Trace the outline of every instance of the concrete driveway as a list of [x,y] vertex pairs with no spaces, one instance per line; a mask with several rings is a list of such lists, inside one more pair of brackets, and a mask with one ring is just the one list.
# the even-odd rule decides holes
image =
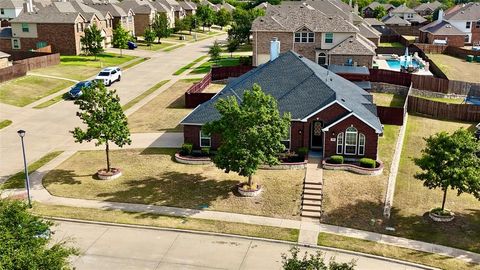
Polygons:
[[[203,234],[159,230],[153,229],[91,224],[61,221],[54,230],[54,240],[61,240],[70,239],[72,244],[81,250],[82,256],[73,259],[74,266],[79,270],[86,269],[206,269],[281,269],[281,255],[291,249],[289,244],[279,243],[235,237],[215,236]],[[380,269],[385,270],[426,269],[404,264],[400,262],[387,261],[377,257],[367,257],[346,252],[338,252],[326,251],[326,257],[336,256],[337,261],[347,262],[353,259],[357,259],[357,270],[367,269],[371,270]],[[315,249],[303,249],[313,253]]]
[[[49,152],[56,150],[72,149],[78,146],[74,143],[72,135],[68,132],[81,123],[76,115],[77,107],[70,101],[63,101],[44,109],[20,108],[0,103],[0,118],[13,120],[13,124],[4,129],[0,130],[0,184],[2,178],[22,170],[23,164],[20,140],[15,131],[22,129],[27,131],[25,139],[27,154],[27,159],[29,163],[38,159]],[[169,52],[152,52],[150,60],[124,71],[121,82],[114,83],[111,88],[116,89],[121,99],[122,104],[126,103],[161,81],[172,77],[172,73],[200,56],[205,55],[215,39],[225,39],[227,35],[224,35],[190,44]]]

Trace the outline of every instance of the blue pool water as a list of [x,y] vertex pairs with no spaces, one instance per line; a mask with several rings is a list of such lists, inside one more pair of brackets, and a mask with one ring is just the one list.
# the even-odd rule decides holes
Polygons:
[[[398,59],[388,59],[390,60],[386,60],[388,65],[391,69],[398,70],[400,70],[400,60]],[[412,64],[414,67],[415,68],[419,67],[419,63],[415,60],[412,60]]]

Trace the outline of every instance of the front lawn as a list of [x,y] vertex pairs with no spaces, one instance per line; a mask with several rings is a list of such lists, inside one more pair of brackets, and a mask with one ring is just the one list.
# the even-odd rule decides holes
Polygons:
[[456,216],[453,222],[442,224],[432,222],[427,214],[430,209],[441,206],[443,192],[439,190],[431,190],[423,186],[422,182],[412,176],[418,171],[418,167],[413,163],[412,158],[420,156],[420,151],[426,145],[422,138],[432,135],[437,132],[443,131],[452,132],[461,127],[473,129],[473,123],[464,123],[438,120],[411,115],[408,120],[407,131],[401,159],[399,173],[397,178],[391,224],[396,228],[395,234],[400,236],[464,249],[479,253],[480,249],[480,202],[470,195],[464,194],[457,196],[456,191],[449,190],[445,207],[455,212]]
[[134,133],[142,133],[165,131],[181,132],[183,129],[179,124],[182,119],[193,110],[185,108],[185,91],[196,81],[188,80],[180,80],[174,84],[136,111],[128,117],[130,131]]
[[22,107],[66,88],[74,84],[73,82],[65,80],[43,77],[31,75],[27,75],[19,78],[0,83],[0,102],[16,106]]
[[383,203],[391,164],[400,127],[392,125],[385,125],[383,137],[379,138],[379,158],[384,164],[384,169],[382,174],[378,176],[359,175],[352,172],[323,170],[324,182],[324,190],[323,188],[324,200],[323,209],[324,211],[323,222],[348,227],[366,230],[378,230],[383,228],[375,224],[375,220],[383,218]]
[[1,120],[0,123],[0,129],[2,129],[10,125],[11,123],[12,125],[12,121],[7,119],[8,120]]
[[197,67],[192,71],[191,70],[190,74],[201,74],[208,73],[211,69],[212,66],[228,67],[229,66],[236,66],[240,64],[239,60],[239,56],[232,56],[234,57],[225,56],[214,62],[213,58]]
[[445,103],[456,104],[460,104],[464,103],[465,99],[461,98],[437,98],[433,97],[415,96],[417,97],[434,101]]
[[294,219],[298,220],[304,174],[304,170],[260,170],[254,177],[255,181],[264,186],[264,192],[257,198],[246,198],[238,196],[234,191],[236,185],[247,180],[234,173],[227,174],[212,165],[186,165],[177,163],[172,160],[175,149],[148,148],[144,149],[114,150],[110,153],[113,166],[122,168],[123,174],[121,178],[111,181],[98,181],[92,175],[105,164],[105,154],[103,150],[78,152],[55,169],[48,173],[44,179],[44,185],[52,195],[66,197],[122,202],[162,205],[198,209],[204,209]]
[[137,49],[146,50],[157,51],[163,49],[164,49],[170,46],[175,45],[175,43],[167,42],[166,42],[162,40],[162,43],[155,42],[153,43],[149,46],[148,45],[145,41],[141,40],[138,40],[136,43],[138,47]]
[[472,63],[466,61],[466,60],[443,54],[428,54],[428,58],[432,60],[442,71],[446,75],[448,79],[453,80],[465,81],[470,82],[480,83],[480,63],[476,62]]
[[393,107],[403,107],[405,102],[406,97],[401,95],[396,94],[382,93],[371,93],[373,97],[373,101],[376,105],[380,106]]
[[36,73],[53,76],[72,79],[81,81],[93,76],[100,71],[101,68],[112,66],[120,66],[120,65],[138,57],[133,56],[123,55],[121,58],[119,54],[106,53],[98,55],[96,61],[94,56],[61,56],[61,63],[58,65],[35,70],[34,73]]

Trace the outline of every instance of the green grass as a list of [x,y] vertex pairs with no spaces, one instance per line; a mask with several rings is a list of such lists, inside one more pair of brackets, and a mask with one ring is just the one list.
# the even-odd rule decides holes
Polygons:
[[415,36],[403,35],[403,36],[407,41],[414,42],[416,40],[417,36]]
[[438,102],[454,104],[461,104],[465,101],[464,100],[463,98],[437,98],[433,97],[415,96],[419,98],[435,101]]
[[237,195],[234,191],[235,186],[247,180],[235,173],[226,173],[212,165],[202,165],[194,166],[177,163],[172,159],[177,149],[147,148],[145,149],[134,149],[114,150],[109,153],[114,167],[122,168],[123,175],[114,181],[97,181],[95,175],[96,171],[105,165],[105,151],[79,151],[45,176],[43,183],[46,188],[52,195],[64,197],[89,199],[113,202],[124,202],[170,206],[194,209],[204,209],[282,218],[299,219],[302,186],[305,170],[259,170],[255,175],[255,181],[265,187],[261,196],[247,199]]
[[186,45],[184,44],[177,44],[179,45],[172,46],[165,49],[162,51],[168,52],[184,46]]
[[170,81],[171,80],[163,80],[153,86],[141,94],[122,106],[122,109],[125,111],[132,107],[144,98],[152,93],[158,89],[162,86]]
[[437,254],[423,252],[405,248],[397,247],[390,245],[360,239],[324,233],[320,233],[318,237],[318,245],[350,250],[384,257],[397,259],[439,268],[444,269],[467,270],[479,270],[480,266],[477,264],[468,263],[462,260],[449,257]]
[[38,109],[42,109],[53,105],[65,99],[66,93],[63,93],[51,99],[37,105],[32,108]]
[[153,43],[149,46],[143,41],[139,40],[138,42],[137,40],[138,49],[150,51],[156,51],[164,49],[175,44],[175,43],[166,42],[162,40],[162,43],[160,44],[155,42]]
[[229,57],[223,57],[216,61],[215,61],[211,59],[208,61],[195,68],[194,70],[189,73],[191,74],[201,74],[208,73],[214,65],[224,67],[232,66],[236,66],[240,64],[239,60],[239,56],[234,55],[233,58]]
[[[5,189],[20,188],[24,188],[25,186],[25,175],[24,171],[22,171],[15,174],[6,180],[6,181],[2,186],[1,184],[1,188]],[[62,151],[55,151],[49,153],[42,157],[38,160],[28,165],[28,170],[29,174],[30,174],[34,172],[64,152]]]
[[298,229],[279,228],[277,227],[240,223],[183,217],[177,217],[146,213],[136,213],[118,210],[103,210],[87,208],[81,208],[34,203],[32,211],[36,214],[48,217],[59,217],[68,218],[124,224],[129,224],[189,230],[231,234],[237,235],[266,238],[293,242],[297,242],[299,233]]
[[12,125],[12,121],[10,120],[3,120],[1,121],[0,122],[0,129],[2,129],[10,125],[11,123]]
[[380,43],[379,47],[383,47],[400,48],[404,48],[404,45],[398,42],[384,42]]
[[371,93],[373,97],[373,100],[376,105],[390,107],[403,107],[405,102],[405,96],[395,94],[383,93]]
[[175,75],[180,75],[184,72],[189,69],[197,63],[208,57],[207,55],[203,56],[202,56],[196,59],[190,63],[184,66],[178,70],[174,73],[172,74]]
[[64,80],[44,77],[29,75],[23,77],[8,81],[0,84],[0,102],[16,106],[23,107],[38,100],[55,93],[68,87],[74,84],[73,82]]
[[144,57],[146,58],[141,58],[137,61],[135,61],[126,65],[122,67],[122,70],[126,70],[137,65],[142,63],[150,59],[149,57]]
[[452,132],[462,127],[473,130],[474,123],[466,123],[431,119],[410,114],[408,122],[396,184],[392,214],[389,225],[395,227],[396,231],[392,234],[402,237],[449,246],[480,253],[480,201],[468,194],[457,196],[457,192],[453,190],[448,191],[446,203],[446,207],[454,212],[456,216],[453,221],[445,224],[433,222],[428,216],[428,211],[433,208],[441,206],[443,193],[440,189],[431,190],[423,186],[422,182],[414,178],[415,173],[419,171],[412,159],[421,155],[421,151],[427,143],[422,139],[441,131]]
[[432,60],[450,80],[454,80],[465,81],[469,82],[480,83],[480,63],[473,63],[467,62],[463,59],[457,58],[449,55],[441,54],[427,54],[428,58]]

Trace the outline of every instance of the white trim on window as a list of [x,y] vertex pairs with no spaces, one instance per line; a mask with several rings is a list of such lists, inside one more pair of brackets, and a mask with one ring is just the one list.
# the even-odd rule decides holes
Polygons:
[[337,135],[337,139],[336,154],[341,154],[343,153],[344,133],[342,132]]
[[294,33],[294,42],[297,43],[314,43],[315,41],[315,33],[307,30],[308,29],[301,29],[303,30]]
[[348,128],[347,127],[345,134],[344,154],[347,155],[356,155],[357,153],[357,145],[358,133],[357,129],[352,126]]
[[364,134],[362,133],[360,133],[358,139],[358,155],[364,155],[365,153],[365,149],[366,139]]
[[201,129],[200,131],[199,137],[200,143],[200,147],[211,147],[211,136],[203,133]]

